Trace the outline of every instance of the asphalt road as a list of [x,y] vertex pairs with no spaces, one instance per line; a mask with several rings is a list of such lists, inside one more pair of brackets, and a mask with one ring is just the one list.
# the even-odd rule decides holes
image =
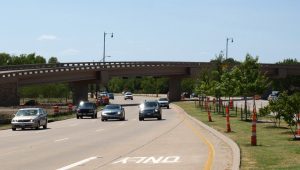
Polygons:
[[[171,105],[171,109],[163,109],[163,120],[150,119],[143,121],[138,120],[138,106],[125,106],[126,117],[126,121],[109,121],[101,122],[100,118],[96,119],[71,119],[47,124],[49,129],[16,131],[6,130],[0,131],[0,155],[1,169],[9,170],[26,169],[34,170],[49,169],[53,170],[58,169],[62,170],[73,169],[89,169],[165,169],[232,169],[232,151],[229,145],[215,135],[209,132],[186,116],[177,106]],[[142,97],[134,97],[134,100],[128,100],[124,101],[122,97],[118,97],[112,102],[132,105],[137,104],[145,99]]]

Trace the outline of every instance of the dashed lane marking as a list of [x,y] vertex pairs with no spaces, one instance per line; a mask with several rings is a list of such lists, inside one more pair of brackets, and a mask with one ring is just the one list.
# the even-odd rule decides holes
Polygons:
[[64,141],[70,139],[68,138],[65,138],[61,139],[55,140],[55,142],[59,142]]

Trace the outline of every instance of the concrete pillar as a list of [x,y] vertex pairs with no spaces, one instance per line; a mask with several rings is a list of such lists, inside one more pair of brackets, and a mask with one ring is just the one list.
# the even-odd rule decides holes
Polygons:
[[16,106],[20,104],[20,98],[18,94],[18,84],[16,83],[7,83],[5,84],[0,84],[0,106]]
[[73,103],[74,105],[78,105],[80,101],[87,101],[88,99],[88,84],[90,83],[83,81],[79,81],[77,82],[72,82],[71,84],[73,92]]
[[181,98],[181,78],[179,77],[171,77],[169,80],[169,90],[168,95],[169,101],[179,101]]

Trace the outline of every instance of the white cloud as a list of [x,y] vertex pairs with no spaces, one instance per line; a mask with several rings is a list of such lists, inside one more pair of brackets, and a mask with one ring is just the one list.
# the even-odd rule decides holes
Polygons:
[[67,50],[63,50],[61,53],[62,55],[69,56],[74,56],[79,54],[81,52],[79,50],[73,49],[65,49]]
[[50,40],[57,40],[58,38],[56,36],[52,35],[42,35],[38,37],[37,40],[42,41],[47,40],[45,41]]

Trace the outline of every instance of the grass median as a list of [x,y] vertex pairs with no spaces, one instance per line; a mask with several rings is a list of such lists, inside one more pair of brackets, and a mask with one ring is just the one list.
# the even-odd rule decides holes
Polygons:
[[300,164],[299,157],[300,159],[300,141],[293,140],[293,135],[290,130],[285,123],[282,122],[281,127],[276,127],[271,123],[257,123],[257,146],[251,146],[251,122],[241,121],[239,116],[240,114],[236,117],[230,117],[230,121],[231,127],[232,132],[226,133],[226,118],[222,115],[216,113],[212,113],[212,118],[213,122],[209,122],[207,112],[201,110],[195,106],[194,102],[175,102],[175,104],[183,108],[187,113],[201,121],[211,127],[219,131],[232,139],[239,145],[241,152],[241,169],[265,169],[280,170],[284,169],[295,170],[299,170]]

